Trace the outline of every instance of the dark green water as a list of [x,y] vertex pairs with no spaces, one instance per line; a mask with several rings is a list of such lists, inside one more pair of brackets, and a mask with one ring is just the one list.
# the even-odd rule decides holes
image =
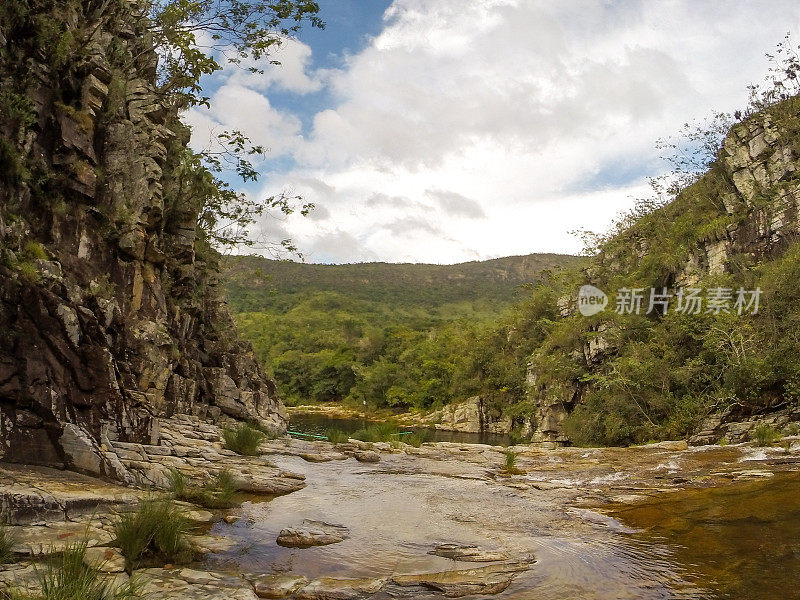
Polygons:
[[[325,435],[326,430],[334,428],[350,434],[370,424],[370,421],[356,418],[335,418],[316,413],[295,413],[290,416],[289,430],[320,435]],[[484,434],[455,432],[439,430],[432,428],[400,428],[400,431],[427,431],[428,441],[436,441],[498,445],[511,445],[511,440],[509,436],[489,433]]]

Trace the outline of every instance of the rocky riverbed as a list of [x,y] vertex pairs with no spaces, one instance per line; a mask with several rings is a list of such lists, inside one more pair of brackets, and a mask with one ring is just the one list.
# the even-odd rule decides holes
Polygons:
[[[632,448],[552,448],[518,445],[514,475],[505,472],[505,448],[475,444],[429,443],[417,448],[401,444],[351,442],[336,445],[283,438],[262,443],[258,457],[242,457],[224,449],[218,427],[182,416],[163,422],[161,445],[116,444],[108,449],[136,479],[125,486],[72,472],[20,465],[0,466],[0,505],[15,543],[16,562],[0,568],[0,584],[35,589],[38,560],[83,537],[91,547],[86,559],[101,565],[119,583],[129,578],[113,538],[112,519],[165,485],[169,467],[201,479],[225,469],[235,474],[242,504],[234,509],[208,510],[183,502],[183,509],[198,528],[192,539],[200,557],[190,564],[135,570],[143,598],[245,599],[286,597],[311,599],[487,597],[522,598],[716,598],[718,570],[694,569],[670,545],[669,533],[695,531],[699,504],[678,515],[674,506],[727,489],[727,502],[736,506],[738,493],[782,498],[798,485],[796,470],[800,460],[800,438],[789,437],[772,447],[759,449],[749,444],[689,447],[683,442],[665,442]],[[790,548],[782,560],[793,569],[797,559]],[[777,512],[798,510],[784,499]]]

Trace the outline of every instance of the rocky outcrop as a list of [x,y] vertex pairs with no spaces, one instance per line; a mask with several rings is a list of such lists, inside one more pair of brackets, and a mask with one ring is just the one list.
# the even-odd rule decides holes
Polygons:
[[[77,2],[57,11],[44,5],[3,31],[0,79],[5,103],[17,108],[0,116],[0,321],[0,459],[56,466],[118,478],[122,470],[103,451],[111,443],[157,445],[161,437],[157,419],[180,413],[216,420],[223,416],[256,421],[268,429],[284,429],[285,415],[273,383],[264,376],[250,346],[238,340],[215,277],[216,256],[199,225],[203,198],[183,179],[182,162],[190,132],[177,119],[177,110],[156,90],[157,57],[151,45],[146,19],[135,17],[136,3],[104,3],[100,13]],[[57,30],[66,24],[75,40],[57,61],[31,30],[48,22]]]
[[462,402],[449,404],[437,411],[433,412],[426,416],[425,421],[432,424],[438,429],[467,433],[485,433],[508,434],[512,428],[512,419],[503,416],[499,411],[493,411],[480,396],[474,396]]

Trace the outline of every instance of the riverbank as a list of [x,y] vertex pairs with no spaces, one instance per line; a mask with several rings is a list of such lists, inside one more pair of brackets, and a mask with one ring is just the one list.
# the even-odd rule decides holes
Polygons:
[[[150,486],[164,487],[157,475],[171,466],[199,478],[226,467],[239,476],[243,504],[237,508],[209,510],[186,503],[181,505],[199,528],[193,539],[199,557],[189,565],[139,569],[133,572],[151,598],[253,599],[258,597],[329,598],[410,598],[477,597],[501,593],[503,598],[529,598],[535,589],[538,598],[702,597],[705,582],[693,577],[677,559],[673,562],[663,541],[648,540],[648,513],[668,514],[680,497],[712,490],[731,490],[795,477],[800,458],[800,438],[790,437],[767,449],[748,444],[690,447],[683,442],[666,442],[631,448],[550,448],[528,445],[505,449],[494,446],[437,442],[416,448],[403,444],[351,442],[337,445],[284,438],[263,442],[256,457],[243,457],[223,449],[220,429],[183,418],[161,424],[173,438],[173,445],[120,447],[129,472],[151,473]],[[66,543],[88,535],[90,546],[116,557],[112,529],[112,518],[153,493],[152,489],[114,484],[76,473],[18,465],[0,466],[0,506],[10,525],[17,562],[0,570],[0,582],[35,589],[37,562]],[[279,545],[277,539],[286,530],[312,537],[333,527],[342,535],[336,543],[301,548]],[[692,515],[672,515],[672,529],[693,530]],[[108,576],[123,580],[128,576],[119,569]],[[509,473],[507,451],[517,457]]]

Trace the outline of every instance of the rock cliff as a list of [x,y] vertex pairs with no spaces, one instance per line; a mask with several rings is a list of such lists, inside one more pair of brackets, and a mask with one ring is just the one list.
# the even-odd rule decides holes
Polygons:
[[115,441],[152,444],[159,442],[158,418],[180,413],[213,419],[226,415],[277,430],[285,428],[285,415],[272,382],[263,375],[250,345],[239,340],[216,281],[217,256],[201,229],[202,189],[185,168],[189,131],[178,119],[177,110],[155,89],[159,61],[135,1],[46,3],[22,10],[22,3],[8,3],[0,16],[0,378],[0,459],[60,466],[119,478],[121,467],[101,450]]

